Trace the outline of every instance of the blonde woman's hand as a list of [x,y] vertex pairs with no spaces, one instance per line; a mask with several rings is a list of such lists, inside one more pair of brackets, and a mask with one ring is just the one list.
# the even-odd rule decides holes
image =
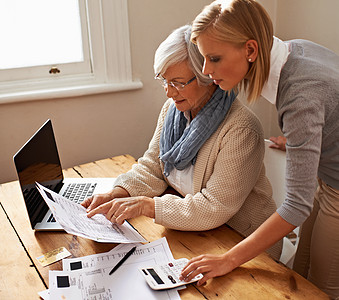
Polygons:
[[286,138],[283,136],[280,136],[276,137],[271,137],[268,139],[274,143],[268,146],[271,148],[278,149],[282,151],[286,151],[286,146],[285,148],[286,142]]
[[208,279],[215,277],[224,275],[232,271],[234,268],[231,263],[228,257],[226,252],[225,254],[217,255],[206,254],[198,256],[190,260],[187,265],[183,269],[179,279],[182,280],[189,281],[193,278],[200,273],[203,274],[203,278],[200,279],[197,283],[198,286],[205,284]]

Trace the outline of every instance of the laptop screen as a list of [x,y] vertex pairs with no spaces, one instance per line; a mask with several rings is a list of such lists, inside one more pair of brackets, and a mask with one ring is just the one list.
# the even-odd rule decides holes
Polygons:
[[29,216],[33,229],[37,222],[41,222],[43,218],[48,210],[48,206],[40,195],[35,186],[35,181],[57,192],[62,187],[56,187],[62,184],[63,177],[61,165],[54,136],[51,120],[47,120],[43,126],[36,132],[14,156],[14,161]]

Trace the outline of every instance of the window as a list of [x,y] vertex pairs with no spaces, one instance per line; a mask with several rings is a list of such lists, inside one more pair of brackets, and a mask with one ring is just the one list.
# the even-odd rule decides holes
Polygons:
[[126,0],[60,0],[56,1],[52,0],[0,0],[0,39],[8,46],[0,48],[0,103],[29,100],[72,96],[130,89],[141,88],[143,84],[139,81],[133,81],[131,67],[127,5]]

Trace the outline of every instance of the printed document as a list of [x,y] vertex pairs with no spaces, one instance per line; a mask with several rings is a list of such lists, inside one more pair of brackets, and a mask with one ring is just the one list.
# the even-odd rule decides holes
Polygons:
[[168,245],[166,238],[163,238],[148,244],[142,245],[138,244],[136,250],[112,275],[108,275],[110,271],[133,246],[129,244],[122,244],[108,252],[84,257],[77,258],[63,259],[63,271],[49,271],[49,294],[51,300],[56,299],[82,299],[86,300],[99,299],[136,299],[140,300],[144,299],[151,300],[179,300],[180,297],[176,289],[157,291],[152,290],[148,285],[138,269],[139,267],[165,263],[174,259]]
[[76,235],[99,242],[122,243],[147,242],[128,222],[125,222],[121,225],[113,224],[102,214],[98,214],[88,219],[86,209],[81,205],[73,202],[62,196],[37,183],[36,183],[39,191],[52,212],[55,218],[64,229],[68,233]]

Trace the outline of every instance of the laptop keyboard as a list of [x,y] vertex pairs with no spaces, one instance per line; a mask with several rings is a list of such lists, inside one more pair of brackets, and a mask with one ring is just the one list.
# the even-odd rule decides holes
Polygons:
[[97,183],[92,183],[94,184],[88,183],[71,183],[73,184],[69,184],[62,196],[66,197],[68,199],[77,203],[80,203],[88,197],[92,196]]
[[[92,196],[94,192],[95,186],[96,188],[97,183],[71,183],[73,184],[68,184],[68,185],[62,196],[76,203],[80,203],[88,197]],[[54,222],[56,221],[53,215],[52,213],[46,222]]]

